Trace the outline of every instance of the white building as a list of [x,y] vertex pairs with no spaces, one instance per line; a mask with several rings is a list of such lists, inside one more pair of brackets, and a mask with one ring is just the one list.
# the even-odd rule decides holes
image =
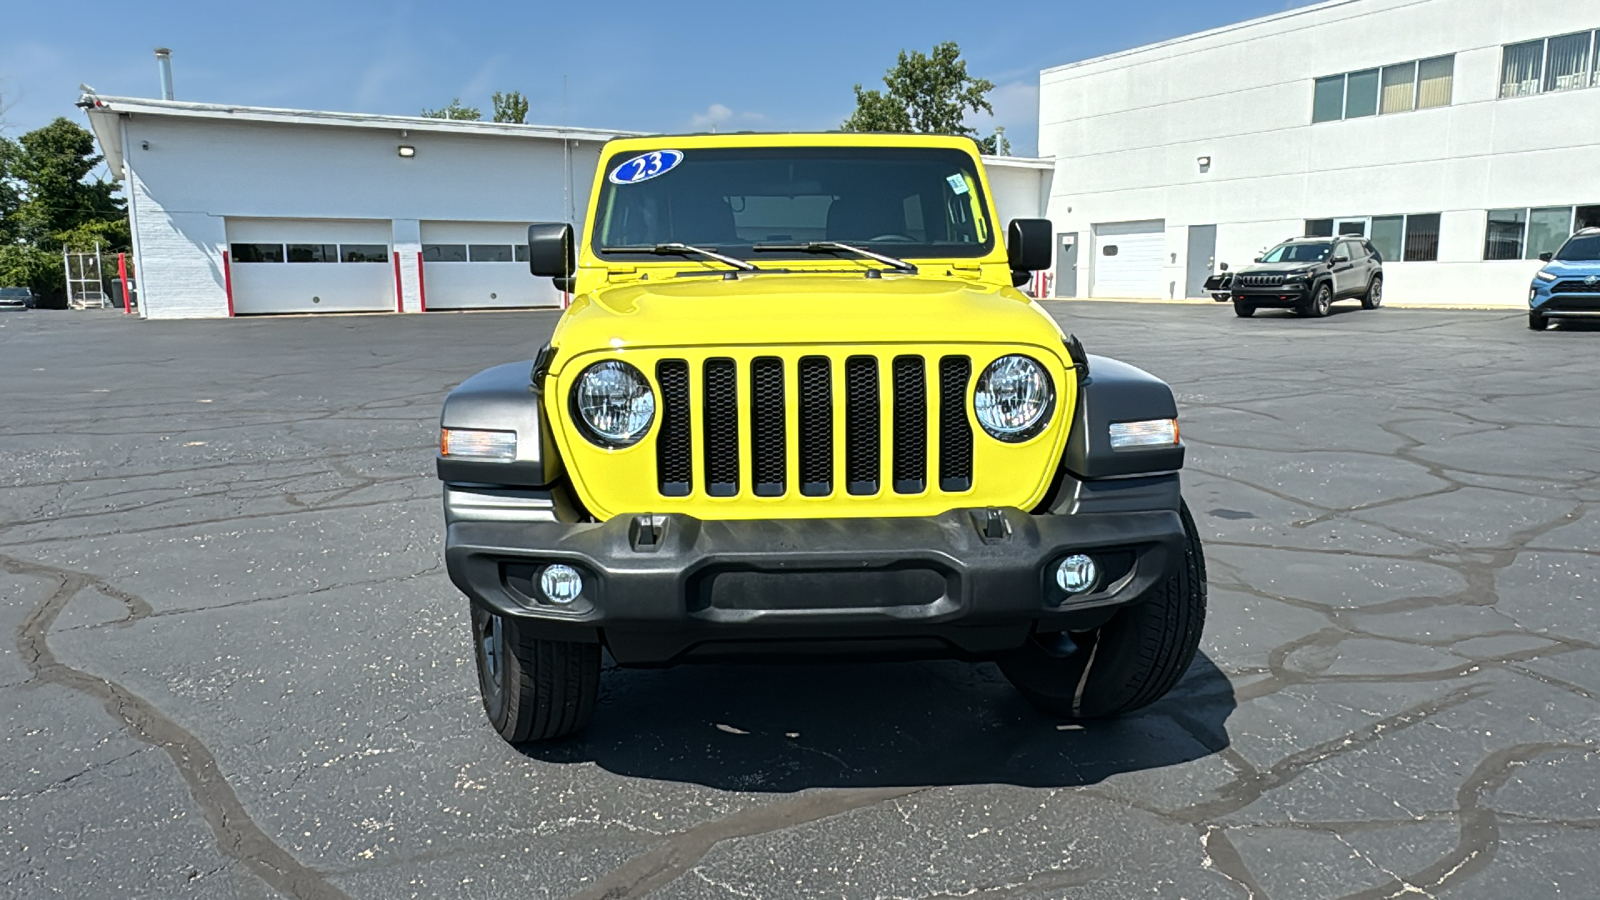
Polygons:
[[222,317],[237,314],[332,312],[413,312],[447,309],[559,306],[562,299],[547,279],[532,279],[526,265],[526,226],[531,221],[581,219],[600,146],[616,132],[418,118],[284,110],[88,95],[82,100],[107,163],[127,194],[141,313],[148,318]]
[[[601,145],[626,132],[262,108],[87,95],[81,101],[110,169],[128,197],[140,313],[149,318],[221,317],[264,313],[387,312],[559,306],[562,300],[548,279],[533,279],[526,265],[526,228],[529,221],[582,221]],[[990,180],[1003,216],[1041,216],[1052,167],[1047,160],[989,157]]]
[[1182,298],[1202,295],[1200,285],[1219,262],[1238,267],[1285,238],[1305,234],[1356,233],[1369,237],[1385,259],[1387,303],[1523,305],[1539,252],[1554,250],[1575,227],[1600,224],[1600,35],[1600,3],[1595,0],[1336,0],[1041,72],[1040,152],[1057,160],[1047,211],[1059,234],[1055,296]]

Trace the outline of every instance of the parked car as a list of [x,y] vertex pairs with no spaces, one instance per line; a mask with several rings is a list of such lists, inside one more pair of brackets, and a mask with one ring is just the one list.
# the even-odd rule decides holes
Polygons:
[[1203,289],[1211,294],[1214,300],[1218,302],[1228,302],[1232,296],[1232,281],[1235,273],[1229,272],[1229,265],[1224,262],[1219,265],[1220,271],[1210,277],[1204,282]]
[[1529,296],[1529,329],[1544,331],[1554,319],[1600,318],[1600,228],[1585,228],[1572,235],[1557,252],[1540,254],[1540,259],[1547,264],[1534,275]]
[[547,222],[529,227],[529,269],[575,295],[537,358],[490,368],[461,383],[444,401],[437,471],[443,483],[446,569],[468,599],[482,704],[493,727],[511,743],[559,738],[582,729],[598,702],[602,647],[620,667],[739,660],[958,658],[995,660],[1023,696],[1055,717],[1083,720],[1124,714],[1156,701],[1176,685],[1197,652],[1206,606],[1201,540],[1179,490],[1183,455],[1173,391],[1157,378],[1118,360],[1092,355],[1016,287],[1050,266],[1054,232],[1047,220],[1024,219],[1000,228],[977,144],[945,135],[859,134],[734,134],[616,139],[604,148],[584,226]]
[[1381,257],[1368,241],[1357,237],[1288,239],[1268,251],[1253,264],[1236,271],[1231,281],[1231,293],[1236,315],[1250,318],[1258,308],[1289,308],[1306,317],[1326,317],[1333,302],[1345,299],[1359,299],[1364,309],[1375,309],[1382,303],[1383,277]]
[[0,309],[12,310],[31,309],[35,307],[36,301],[31,289],[27,287],[0,287]]

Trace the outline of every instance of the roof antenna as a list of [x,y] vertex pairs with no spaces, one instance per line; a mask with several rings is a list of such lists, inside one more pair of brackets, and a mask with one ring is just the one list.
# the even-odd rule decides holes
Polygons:
[[167,101],[174,100],[173,80],[171,62],[171,52],[169,48],[161,47],[154,50],[158,65],[160,79],[161,99]]

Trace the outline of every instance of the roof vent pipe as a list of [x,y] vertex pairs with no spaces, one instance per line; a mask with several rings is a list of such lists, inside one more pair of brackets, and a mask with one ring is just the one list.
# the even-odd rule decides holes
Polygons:
[[173,80],[171,62],[171,50],[163,47],[154,50],[157,59],[160,79],[161,96],[162,100],[170,101],[174,99]]

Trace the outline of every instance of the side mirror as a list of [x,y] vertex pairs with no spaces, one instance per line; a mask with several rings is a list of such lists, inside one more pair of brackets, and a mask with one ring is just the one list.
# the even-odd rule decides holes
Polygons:
[[1545,252],[1538,255],[1538,259],[1543,262],[1548,262],[1552,261],[1554,256],[1553,252]]
[[1219,269],[1222,272],[1227,272],[1229,269],[1228,263],[1224,262],[1220,264]]
[[1333,256],[1331,261],[1334,263],[1342,263],[1349,262],[1350,258],[1346,255],[1338,254]]
[[575,270],[574,236],[572,225],[565,223],[536,223],[529,226],[528,233],[529,262],[531,274],[537,277],[549,277],[559,279],[570,279]]
[[1014,219],[1008,224],[1007,251],[1009,266],[1013,272],[1033,272],[1049,269],[1052,258],[1052,223],[1047,219]]

